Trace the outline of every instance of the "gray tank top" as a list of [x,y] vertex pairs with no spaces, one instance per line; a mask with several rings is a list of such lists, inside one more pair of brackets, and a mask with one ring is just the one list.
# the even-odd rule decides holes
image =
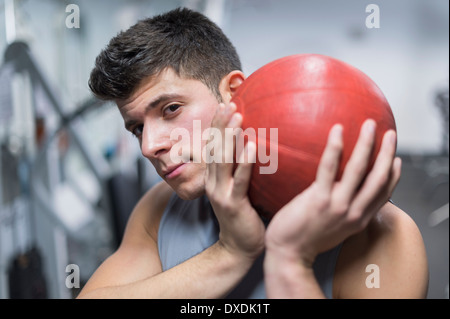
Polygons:
[[[209,201],[205,195],[194,200],[185,201],[181,199],[175,194],[173,194],[163,214],[160,224],[158,234],[158,248],[163,270],[163,272],[193,257],[217,242],[219,233],[219,226]],[[264,253],[255,262],[251,269],[243,279],[226,298],[249,299],[261,299],[266,298],[264,284],[263,267]],[[324,293],[327,298],[332,298],[332,284],[335,265],[340,249],[341,245],[337,245],[339,246],[319,255],[316,259],[313,267],[318,282]]]

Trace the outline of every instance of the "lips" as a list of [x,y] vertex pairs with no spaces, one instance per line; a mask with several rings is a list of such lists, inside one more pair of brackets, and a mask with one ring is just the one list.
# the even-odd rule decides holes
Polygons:
[[175,173],[176,173],[177,169],[184,165],[186,163],[181,163],[176,165],[170,166],[166,169],[162,171],[163,175],[168,178],[174,177]]

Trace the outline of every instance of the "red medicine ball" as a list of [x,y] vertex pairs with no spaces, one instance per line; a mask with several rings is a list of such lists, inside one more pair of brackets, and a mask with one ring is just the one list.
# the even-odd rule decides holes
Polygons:
[[[395,121],[390,107],[382,92],[370,78],[355,67],[333,58],[314,54],[303,54],[285,57],[274,61],[262,67],[249,76],[239,88],[232,100],[237,104],[237,111],[243,115],[242,129],[253,128],[257,134],[257,148],[264,146],[268,156],[271,150],[277,152],[277,170],[272,174],[260,174],[260,167],[267,166],[271,163],[261,163],[259,155],[253,169],[248,195],[253,206],[265,217],[270,218],[282,207],[311,184],[315,179],[317,168],[328,138],[329,131],[334,124],[339,123],[343,125],[343,134],[344,148],[337,178],[339,179],[356,143],[363,122],[368,119],[374,119],[377,124],[375,148],[371,161],[371,167],[380,148],[383,135],[389,129],[396,129]],[[276,141],[270,133],[270,128],[278,128],[278,138]],[[265,139],[258,135],[258,129],[265,129]]]

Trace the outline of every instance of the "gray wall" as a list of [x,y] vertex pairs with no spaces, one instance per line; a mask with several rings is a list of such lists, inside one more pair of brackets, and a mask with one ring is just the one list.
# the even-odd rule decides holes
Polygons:
[[[448,41],[448,0],[385,0],[371,1],[380,7],[380,29],[368,29],[365,25],[367,1],[353,0],[213,0],[209,6],[203,0],[175,1],[161,1],[81,0],[73,1],[30,0],[16,2],[17,36],[28,41],[51,78],[61,91],[69,106],[89,95],[86,82],[96,55],[111,37],[140,18],[153,15],[183,5],[209,11],[220,24],[236,46],[248,74],[272,60],[287,55],[299,53],[319,53],[334,56],[356,66],[369,75],[380,87],[390,102],[398,124],[400,152],[418,154],[438,152],[441,146],[441,127],[438,111],[433,102],[435,91],[448,85],[449,50]],[[78,4],[81,11],[81,29],[66,29],[64,22],[66,17],[65,6],[70,3]],[[6,45],[3,11],[0,15],[0,52]]]

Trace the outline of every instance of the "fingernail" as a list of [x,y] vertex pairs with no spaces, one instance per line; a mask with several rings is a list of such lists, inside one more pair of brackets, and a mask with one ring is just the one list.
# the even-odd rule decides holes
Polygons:
[[376,124],[373,120],[369,120],[364,123],[364,132],[368,135],[373,135],[375,131]]
[[333,126],[331,134],[332,134],[333,138],[337,139],[341,139],[342,135],[342,131],[343,131],[342,125],[338,124]]
[[397,140],[395,131],[391,131],[389,132],[390,134],[389,139],[390,143],[395,145],[396,144],[396,140]]
[[225,113],[228,114],[234,113],[236,110],[236,105],[233,103],[229,103],[231,104],[226,104],[225,107]]
[[234,113],[231,118],[228,125],[230,126],[234,126],[238,125],[238,124],[240,120],[241,114],[239,113]]
[[219,103],[217,111],[219,113],[223,113],[224,111],[224,106],[226,106],[222,103]]

